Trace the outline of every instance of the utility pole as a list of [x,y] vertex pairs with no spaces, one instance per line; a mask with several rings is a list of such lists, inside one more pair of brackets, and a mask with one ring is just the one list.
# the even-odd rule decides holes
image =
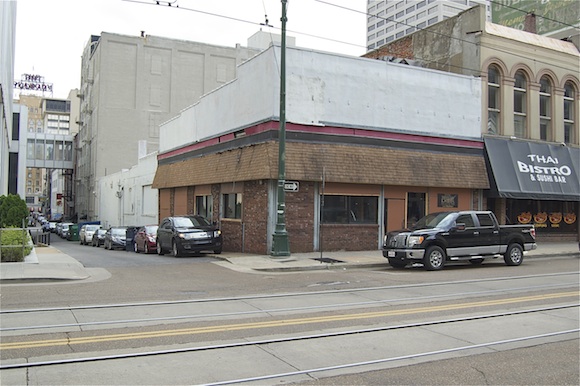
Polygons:
[[281,20],[282,24],[281,49],[280,92],[280,116],[279,135],[278,184],[277,221],[275,231],[273,235],[273,241],[271,257],[279,257],[290,256],[289,243],[285,220],[285,213],[286,209],[285,202],[285,192],[284,188],[285,180],[285,153],[286,131],[285,104],[285,99],[286,95],[285,88],[286,81],[285,77],[286,43],[286,10],[287,0],[281,0],[282,6],[282,13]]

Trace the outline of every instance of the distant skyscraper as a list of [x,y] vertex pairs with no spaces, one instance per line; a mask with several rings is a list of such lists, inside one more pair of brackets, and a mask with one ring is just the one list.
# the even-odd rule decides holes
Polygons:
[[477,5],[485,5],[487,18],[491,22],[491,13],[490,0],[367,0],[367,50],[372,50],[384,44],[400,38],[417,30],[436,23],[448,18],[454,16],[462,11]]

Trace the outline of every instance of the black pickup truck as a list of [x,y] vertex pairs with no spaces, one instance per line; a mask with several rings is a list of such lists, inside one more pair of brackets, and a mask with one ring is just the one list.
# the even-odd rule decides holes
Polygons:
[[427,270],[441,270],[447,261],[468,261],[473,264],[481,264],[485,258],[503,256],[506,264],[512,266],[520,265],[523,260],[523,251],[536,249],[535,234],[535,229],[533,225],[499,225],[494,213],[489,211],[451,211],[430,214],[419,220],[411,229],[390,232],[384,237],[383,256],[389,260],[389,264],[395,268],[403,268],[407,265],[414,262],[422,263]]

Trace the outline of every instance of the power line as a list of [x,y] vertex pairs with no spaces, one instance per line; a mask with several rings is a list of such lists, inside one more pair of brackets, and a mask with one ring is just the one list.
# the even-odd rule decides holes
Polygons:
[[[400,21],[387,19],[381,16],[370,14],[367,12],[363,12],[350,8],[331,3],[323,0],[314,0],[314,1],[336,7],[351,11],[352,12],[365,14],[367,17],[370,16],[385,20],[387,22],[392,22],[406,26],[415,28],[422,31],[447,38],[456,40],[465,43],[490,49],[501,52],[524,59],[530,59],[529,56],[522,55],[512,52],[514,51],[503,50],[496,47],[488,46],[479,42],[477,43],[457,37],[435,31],[431,28],[420,28]],[[537,63],[541,63],[550,66],[559,68],[565,70],[570,70],[569,68],[557,65],[557,64],[536,60]],[[460,67],[474,72],[484,73],[479,69],[471,69]],[[418,58],[420,60],[424,59]]]

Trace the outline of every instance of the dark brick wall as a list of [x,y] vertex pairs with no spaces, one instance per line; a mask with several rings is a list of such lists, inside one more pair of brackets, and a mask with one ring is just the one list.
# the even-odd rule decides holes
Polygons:
[[374,250],[378,249],[378,238],[379,226],[376,224],[370,224],[366,225],[360,224],[353,225],[337,224],[324,224],[322,227],[322,233],[321,237],[322,241],[321,249],[324,251],[329,251],[344,250],[348,251],[369,250]]
[[256,181],[247,181],[244,183],[243,198],[243,210],[242,214],[243,222],[243,231],[244,247],[243,251],[247,253],[268,254],[267,247],[268,195],[268,183],[261,180]]
[[286,227],[289,239],[290,251],[298,253],[305,252],[312,252],[314,243],[313,237],[314,235],[314,200],[315,186],[313,182],[306,182],[300,181],[299,192],[287,192],[285,196],[286,200]]
[[392,56],[397,58],[414,59],[413,41],[411,36],[407,36],[393,42],[383,46],[375,50],[371,51],[364,55],[362,57],[378,59],[387,56]]
[[221,224],[221,229],[223,237],[223,250],[231,252],[242,252],[242,225],[241,221],[237,220],[226,220],[222,219]]

